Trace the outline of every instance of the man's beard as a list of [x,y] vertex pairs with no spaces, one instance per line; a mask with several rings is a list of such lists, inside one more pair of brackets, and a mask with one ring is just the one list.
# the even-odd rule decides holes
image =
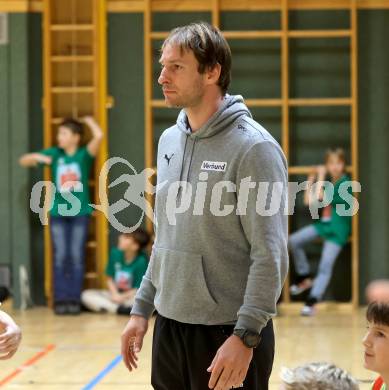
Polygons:
[[169,99],[165,99],[167,103],[168,107],[173,108],[181,108],[179,109],[193,107],[199,104],[201,101],[204,95],[204,89],[201,83],[197,83],[193,89],[193,94],[190,95],[192,96],[186,96],[180,97],[176,95],[177,96],[177,100],[175,101],[171,101],[170,103]]

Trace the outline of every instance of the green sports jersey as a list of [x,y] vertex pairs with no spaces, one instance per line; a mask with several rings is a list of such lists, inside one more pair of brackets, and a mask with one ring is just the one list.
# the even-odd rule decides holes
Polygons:
[[109,260],[106,269],[106,275],[113,279],[118,289],[126,291],[132,288],[139,288],[143,277],[147,269],[148,263],[147,256],[144,252],[140,252],[136,258],[129,263],[126,261],[124,252],[117,248],[113,248],[110,253]]
[[[92,214],[93,209],[90,205],[90,194],[88,181],[94,157],[88,151],[86,147],[79,147],[73,155],[66,154],[64,150],[58,147],[51,147],[38,152],[52,158],[52,162],[50,165],[53,183],[55,184],[56,190],[53,206],[50,211],[50,215],[55,216],[80,216]],[[68,199],[73,199],[71,204]]]
[[[343,175],[334,185],[334,193],[333,198],[329,206],[324,209],[321,220],[315,223],[314,226],[322,238],[336,243],[342,246],[346,244],[351,232],[351,216],[343,216],[339,215],[336,209],[336,205],[345,205],[346,210],[348,210],[350,206],[339,194],[339,188],[342,183],[351,180],[347,175]],[[353,194],[350,186],[347,191],[349,194]]]

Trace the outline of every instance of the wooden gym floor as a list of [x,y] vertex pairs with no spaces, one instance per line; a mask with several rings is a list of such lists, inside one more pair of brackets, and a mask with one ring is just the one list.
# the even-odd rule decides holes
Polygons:
[[[144,347],[140,355],[139,368],[133,373],[127,372],[119,356],[119,342],[121,333],[127,318],[110,315],[84,314],[78,317],[55,317],[48,308],[36,308],[24,312],[12,310],[9,303],[2,308],[12,314],[23,330],[23,341],[20,349],[11,361],[0,361],[0,387],[6,389],[44,389],[51,390],[100,389],[105,390],[112,389],[151,390],[150,382],[150,364],[152,323],[146,337]],[[275,319],[276,342],[276,355],[270,389],[275,390],[279,388],[279,372],[282,365],[293,367],[299,364],[310,361],[331,361],[348,370],[361,381],[361,389],[366,390],[370,388],[369,384],[375,375],[365,370],[362,365],[363,348],[361,343],[366,327],[363,309],[353,312],[349,309],[341,309],[336,305],[322,307],[315,318],[303,318],[298,315],[299,306],[281,307],[279,317]]]

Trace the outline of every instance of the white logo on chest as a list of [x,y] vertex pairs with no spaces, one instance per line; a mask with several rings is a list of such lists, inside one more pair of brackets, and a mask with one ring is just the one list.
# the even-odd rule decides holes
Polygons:
[[201,166],[201,170],[216,171],[226,172],[225,171],[227,166],[227,162],[206,161],[205,161],[203,161]]

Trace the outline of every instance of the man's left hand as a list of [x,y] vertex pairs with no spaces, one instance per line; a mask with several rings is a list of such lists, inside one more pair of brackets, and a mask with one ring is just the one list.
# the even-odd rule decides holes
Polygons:
[[243,382],[246,377],[249,366],[253,356],[253,349],[245,346],[240,338],[235,335],[231,335],[218,350],[215,357],[207,371],[212,373],[208,385],[210,389],[221,390],[228,390],[234,387],[239,387]]

